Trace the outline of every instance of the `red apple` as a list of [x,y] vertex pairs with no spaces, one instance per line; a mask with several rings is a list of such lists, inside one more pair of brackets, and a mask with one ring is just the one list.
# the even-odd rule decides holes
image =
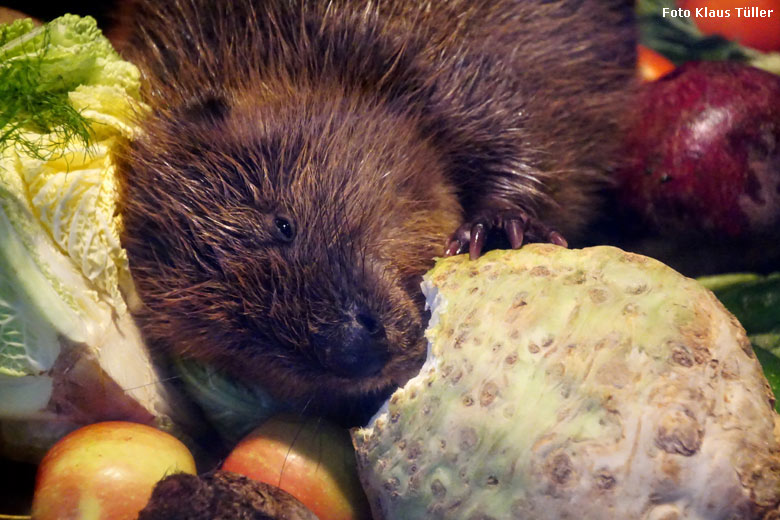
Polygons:
[[738,62],[688,62],[654,82],[644,84],[637,98],[635,123],[626,136],[625,164],[617,176],[621,204],[638,214],[646,224],[666,236],[688,235],[730,240],[755,240],[766,243],[765,237],[776,237],[780,229],[780,77]]
[[128,520],[137,518],[138,513],[148,501],[155,484],[165,476],[177,472],[196,473],[195,463],[192,455],[185,445],[171,435],[149,426],[128,422],[115,421],[98,423],[81,428],[64,437],[49,450],[38,468],[31,516],[37,520],[64,520],[68,519],[91,520]]
[[281,415],[269,419],[240,442],[224,462],[222,469],[244,475],[258,481],[277,486],[294,496],[310,509],[321,520],[354,520],[370,518],[369,506],[357,475],[355,456],[348,432],[318,419],[303,419],[288,415]]

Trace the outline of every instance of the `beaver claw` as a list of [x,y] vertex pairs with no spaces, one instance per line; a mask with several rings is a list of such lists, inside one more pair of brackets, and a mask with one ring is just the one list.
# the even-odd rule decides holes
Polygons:
[[568,246],[567,242],[561,234],[544,225],[541,221],[521,210],[486,210],[476,214],[474,218],[461,225],[450,238],[444,254],[445,257],[463,253],[467,244],[471,260],[476,259],[482,254],[489,234],[502,229],[512,249],[517,249],[525,242],[547,242],[566,247]]

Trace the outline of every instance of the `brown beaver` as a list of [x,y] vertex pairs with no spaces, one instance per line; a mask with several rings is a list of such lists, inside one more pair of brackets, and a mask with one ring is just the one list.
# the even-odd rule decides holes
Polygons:
[[488,238],[517,248],[524,240],[563,241],[579,232],[595,211],[597,192],[611,164],[619,111],[634,71],[632,0],[401,0],[378,2],[351,0],[173,0],[165,2],[139,1],[125,54],[141,68],[151,114],[142,121],[144,133],[122,155],[120,200],[125,224],[123,240],[144,306],[137,317],[150,341],[172,351],[210,361],[300,409],[359,423],[394,389],[418,369],[424,357],[426,318],[419,283],[435,256],[467,249],[478,256]]

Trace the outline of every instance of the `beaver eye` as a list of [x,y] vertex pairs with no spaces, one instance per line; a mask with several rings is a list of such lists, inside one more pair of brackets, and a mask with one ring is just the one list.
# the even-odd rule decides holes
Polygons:
[[277,216],[274,220],[275,232],[276,238],[284,242],[291,242],[295,235],[295,231],[294,226],[290,220],[284,217]]

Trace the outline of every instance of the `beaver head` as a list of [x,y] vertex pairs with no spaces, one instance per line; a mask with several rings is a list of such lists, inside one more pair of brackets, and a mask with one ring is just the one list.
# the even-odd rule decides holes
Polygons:
[[150,343],[221,366],[241,379],[260,385],[279,400],[313,412],[358,421],[374,411],[377,403],[417,371],[425,356],[423,299],[418,285],[461,218],[461,209],[435,148],[418,130],[413,114],[394,111],[383,104],[320,89],[268,97],[249,88],[214,94],[156,111],[144,121],[144,133],[124,151],[120,171],[120,204],[124,220],[123,242],[143,305],[137,316]]

